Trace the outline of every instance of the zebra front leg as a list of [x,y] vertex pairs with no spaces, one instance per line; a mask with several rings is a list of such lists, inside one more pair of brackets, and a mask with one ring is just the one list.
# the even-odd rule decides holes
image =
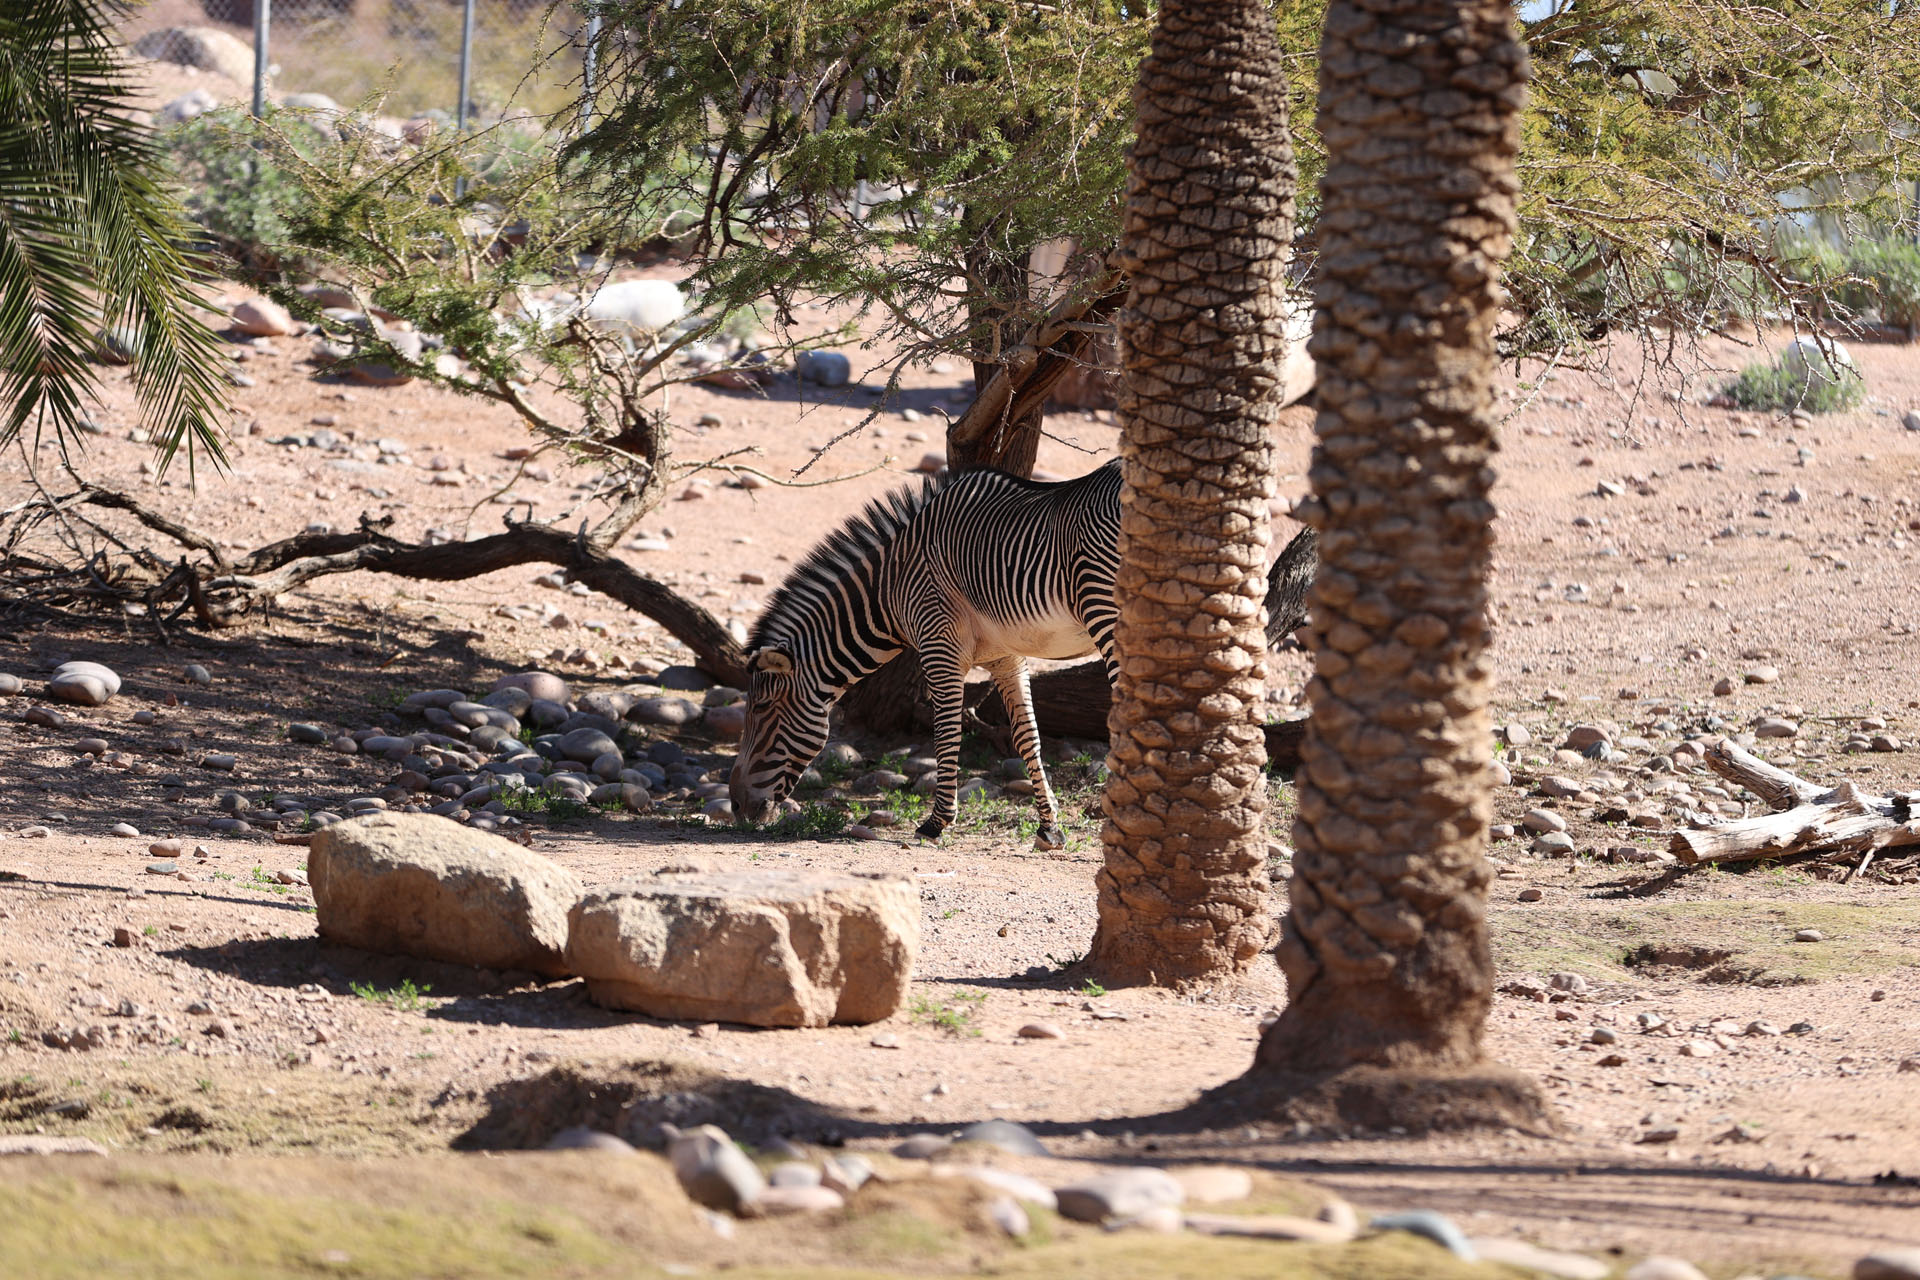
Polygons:
[[1029,674],[1024,658],[1014,655],[987,664],[1008,712],[1015,746],[1023,760],[1035,787],[1035,807],[1039,822],[1034,848],[1041,851],[1052,852],[1064,848],[1064,835],[1057,824],[1057,809],[1041,757],[1039,736],[1031,699]]
[[930,816],[916,829],[919,836],[936,840],[957,817],[957,793],[964,693],[964,672],[951,644],[932,643],[921,646],[920,655],[929,701],[933,709],[935,728],[935,753],[938,760],[938,783]]

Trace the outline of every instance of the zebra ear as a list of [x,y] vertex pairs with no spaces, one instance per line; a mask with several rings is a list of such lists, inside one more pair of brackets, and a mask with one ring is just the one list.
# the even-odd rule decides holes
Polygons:
[[757,669],[778,674],[789,674],[793,669],[792,657],[782,650],[769,646],[764,646],[754,654],[754,664]]

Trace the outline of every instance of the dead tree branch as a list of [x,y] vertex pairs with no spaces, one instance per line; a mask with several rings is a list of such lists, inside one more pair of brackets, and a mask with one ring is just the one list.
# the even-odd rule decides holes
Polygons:
[[1671,838],[1670,849],[1682,864],[1739,861],[1817,853],[1832,861],[1864,854],[1859,870],[1880,850],[1920,843],[1920,792],[1885,796],[1868,794],[1849,781],[1828,790],[1758,759],[1732,742],[1724,740],[1708,748],[1705,761],[1716,773],[1758,794],[1775,812],[1700,830],[1679,831]]

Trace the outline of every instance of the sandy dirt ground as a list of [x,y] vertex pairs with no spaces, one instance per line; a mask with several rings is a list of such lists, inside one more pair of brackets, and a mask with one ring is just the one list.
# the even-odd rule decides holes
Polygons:
[[[1920,403],[1920,354],[1904,346],[1856,345],[1872,394],[1863,409],[1804,422],[1700,404],[1738,366],[1787,337],[1709,338],[1678,368],[1625,348],[1591,370],[1527,368],[1506,380],[1496,595],[1497,722],[1511,726],[1500,822],[1546,807],[1566,821],[1574,856],[1536,854],[1524,829],[1496,839],[1493,927],[1502,983],[1487,1036],[1491,1053],[1545,1083],[1565,1132],[1422,1139],[1196,1123],[1186,1110],[1202,1090],[1240,1075],[1284,985],[1272,965],[1209,992],[1100,991],[1063,972],[1091,938],[1099,841],[1092,744],[1049,744],[1070,821],[1064,858],[1027,849],[1014,796],[971,807],[945,841],[769,840],[659,812],[534,823],[534,847],[597,883],[684,861],[897,871],[920,886],[925,935],[910,1009],[882,1027],[776,1032],[665,1023],[595,1010],[579,985],[370,956],[319,942],[300,847],[207,829],[224,791],[260,805],[289,792],[337,804],[388,785],[389,764],[287,742],[289,721],[347,730],[392,723],[402,695],[538,667],[564,674],[577,692],[632,686],[631,669],[685,660],[679,644],[602,596],[535,584],[543,566],[442,585],[362,575],[320,581],[235,631],[158,636],[146,621],[17,609],[0,620],[0,666],[29,687],[0,703],[0,1082],[0,1132],[94,1137],[123,1152],[388,1154],[441,1150],[501,1106],[500,1090],[570,1063],[668,1061],[768,1090],[761,1135],[869,1147],[995,1115],[1024,1122],[1070,1160],[1229,1160],[1304,1179],[1369,1209],[1437,1207],[1480,1235],[1510,1234],[1615,1259],[1672,1251],[1728,1276],[1763,1265],[1837,1275],[1867,1246],[1920,1239],[1920,865],[1891,857],[1852,882],[1810,864],[1677,874],[1649,861],[1685,813],[1758,809],[1673,753],[1679,742],[1791,720],[1795,732],[1755,748],[1807,778],[1886,791],[1918,788],[1920,437],[1900,416]],[[311,526],[391,515],[401,536],[490,534],[506,514],[575,519],[591,476],[556,455],[507,459],[528,440],[505,410],[422,385],[376,390],[315,377],[302,338],[233,345],[242,411],[230,474],[155,478],[122,375],[110,370],[83,467],[238,550]],[[883,400],[885,350],[853,351],[858,384],[839,393],[780,381],[765,396],[692,387],[674,395],[683,460],[752,448],[767,475],[786,477],[847,431],[805,478],[852,477],[837,485],[756,489],[680,479],[638,533],[652,547],[620,553],[724,618],[750,622],[793,560],[855,505],[904,481],[970,393],[961,368],[916,368]],[[126,682],[114,701],[51,729],[23,719],[51,666],[73,657],[108,663]],[[1111,456],[1118,432],[1109,413],[1053,416],[1041,469],[1075,475]],[[1280,424],[1275,548],[1294,527],[1283,514],[1304,491],[1312,413],[1296,408]],[[1279,652],[1269,682],[1275,715],[1297,715],[1305,656]],[[1617,759],[1555,752],[1573,725],[1604,728]],[[147,874],[150,843],[182,838],[181,878]],[[0,506],[31,492],[17,453],[0,476]],[[1273,841],[1286,845],[1292,788],[1274,780]],[[682,743],[718,768],[730,749],[694,731]],[[1061,1041],[1020,1040],[1016,1028],[1038,1018],[1061,1025]],[[326,430],[338,449],[271,443]],[[35,469],[58,489],[55,451],[40,449]],[[870,761],[916,743],[858,743]]]

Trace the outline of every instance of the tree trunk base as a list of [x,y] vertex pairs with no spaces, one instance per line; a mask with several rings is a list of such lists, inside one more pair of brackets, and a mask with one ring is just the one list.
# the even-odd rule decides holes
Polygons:
[[1535,1136],[1555,1136],[1563,1127],[1536,1083],[1526,1074],[1491,1063],[1464,1068],[1409,1069],[1362,1065],[1327,1074],[1298,1073],[1259,1067],[1204,1094],[1195,1107],[1204,1114],[1218,1111],[1224,1124],[1244,1124],[1252,1118],[1316,1127],[1385,1132],[1398,1129],[1413,1134],[1511,1128]]

